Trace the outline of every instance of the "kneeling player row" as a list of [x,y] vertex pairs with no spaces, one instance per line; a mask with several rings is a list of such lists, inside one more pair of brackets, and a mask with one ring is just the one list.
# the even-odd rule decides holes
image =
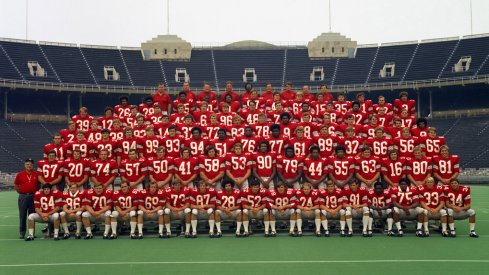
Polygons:
[[[327,181],[326,189],[314,190],[309,182],[304,183],[301,190],[288,189],[279,181],[276,190],[270,191],[260,187],[256,181],[250,187],[241,191],[234,189],[234,182],[226,179],[223,183],[224,189],[216,192],[202,180],[197,188],[186,188],[178,180],[170,187],[159,191],[156,183],[151,183],[148,190],[133,190],[126,181],[121,184],[121,189],[113,192],[98,185],[92,190],[78,191],[76,185],[71,185],[69,190],[61,194],[58,190],[51,191],[51,185],[46,184],[34,196],[36,213],[29,215],[29,235],[25,240],[33,240],[34,222],[54,222],[54,239],[58,239],[60,220],[64,231],[64,238],[70,238],[68,222],[77,222],[76,238],[80,238],[82,222],[87,232],[86,239],[92,238],[91,223],[98,221],[105,223],[104,239],[117,238],[117,230],[118,222],[129,221],[131,228],[131,238],[143,238],[143,221],[154,220],[159,223],[159,237],[171,237],[170,220],[185,220],[185,237],[197,237],[197,219],[208,219],[210,228],[209,237],[222,237],[221,220],[231,220],[237,223],[236,236],[249,236],[249,219],[263,220],[265,227],[265,236],[276,236],[275,220],[290,220],[290,236],[302,236],[302,219],[314,220],[316,227],[315,236],[321,236],[321,226],[324,230],[324,236],[329,236],[328,220],[340,220],[340,236],[353,236],[352,219],[362,219],[363,228],[362,235],[366,237],[372,236],[372,224],[374,219],[383,221],[387,220],[387,234],[393,236],[392,226],[395,221],[398,237],[403,235],[400,223],[401,219],[417,220],[417,237],[429,236],[428,219],[441,220],[443,236],[455,236],[454,219],[462,219],[469,218],[471,237],[478,237],[475,231],[475,212],[470,205],[470,187],[460,186],[457,179],[452,180],[449,186],[435,185],[434,179],[430,177],[425,184],[419,187],[411,186],[409,181],[402,179],[398,188],[383,189],[383,183],[377,183],[372,191],[359,186],[357,180],[351,180],[348,186],[343,189],[336,188],[332,181]],[[136,236],[136,225],[139,232]],[[162,233],[165,226],[166,234]]]

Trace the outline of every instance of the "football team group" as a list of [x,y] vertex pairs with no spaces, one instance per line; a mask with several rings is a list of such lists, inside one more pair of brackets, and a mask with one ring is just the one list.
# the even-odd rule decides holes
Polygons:
[[[471,208],[470,187],[459,184],[459,156],[450,154],[444,138],[423,118],[415,118],[416,103],[403,91],[391,105],[382,95],[375,104],[362,93],[356,94],[355,101],[348,101],[345,94],[338,94],[336,101],[324,85],[313,95],[307,85],[299,92],[292,91],[292,84],[288,83],[283,92],[274,92],[270,83],[260,96],[248,83],[244,93],[240,95],[233,91],[232,83],[227,83],[225,92],[218,97],[207,83],[197,96],[186,82],[175,100],[171,100],[163,84],[140,105],[131,105],[127,96],[121,96],[119,106],[105,108],[103,116],[97,119],[89,115],[85,106],[68,123],[67,128],[53,135],[53,142],[44,146],[44,158],[38,162],[36,171],[32,160],[25,161],[25,170],[17,175],[14,186],[19,194],[19,207],[31,195],[34,203],[27,206],[28,224],[26,241],[34,240],[35,221],[53,224],[54,240],[70,238],[70,229],[75,230],[74,237],[80,239],[85,228],[85,239],[93,238],[92,227],[94,223],[105,223],[103,239],[117,239],[120,223],[130,224],[130,238],[142,239],[144,221],[153,221],[158,224],[159,238],[172,238],[171,222],[181,221],[183,234],[187,238],[196,238],[198,220],[208,221],[210,238],[222,237],[221,221],[231,221],[236,224],[236,237],[249,237],[250,219],[263,224],[265,237],[276,237],[276,220],[290,223],[289,236],[302,237],[303,220],[315,222],[315,236],[330,236],[329,222],[339,223],[339,237],[353,236],[353,220],[360,220],[363,237],[372,237],[373,224],[384,225],[388,236],[403,236],[402,220],[416,221],[416,236],[429,237],[429,219],[439,221],[442,237],[456,237],[454,219],[469,219],[470,237],[479,237],[475,231],[475,211]],[[20,210],[20,238],[26,233],[25,218]],[[120,189],[115,190],[114,183],[120,176]]]

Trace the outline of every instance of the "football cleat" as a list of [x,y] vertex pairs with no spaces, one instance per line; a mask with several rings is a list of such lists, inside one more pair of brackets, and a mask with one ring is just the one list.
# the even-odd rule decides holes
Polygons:
[[429,231],[425,231],[424,233],[424,237],[430,237],[430,235]]
[[192,232],[191,238],[197,238],[197,233],[196,232]]
[[424,237],[423,232],[421,230],[417,230],[416,232],[416,236],[421,238]]
[[454,230],[450,231],[450,236],[453,238],[457,237],[456,236],[456,232],[457,231]]
[[450,237],[450,233],[447,231],[443,231],[442,234],[443,237]]
[[321,237],[321,232],[320,231],[316,231],[315,234],[316,237]]
[[272,231],[270,235],[272,237],[276,237],[277,235],[275,231]]
[[41,230],[43,234],[44,233],[47,233],[49,228],[49,226],[47,225]]
[[373,237],[373,233],[370,229],[368,232],[368,237]]
[[245,238],[248,237],[250,233],[246,231],[245,231],[241,236]]
[[302,235],[302,231],[298,231],[297,233],[297,237],[302,237],[303,233]]
[[143,234],[139,234],[137,238],[139,239],[143,239]]
[[69,239],[70,238],[70,234],[69,233],[65,233],[63,236],[63,239]]
[[346,235],[344,230],[340,230],[340,237],[345,237]]
[[221,238],[222,236],[222,232],[218,231],[220,232],[216,232],[218,233],[215,235],[215,238]]
[[171,232],[167,232],[166,234],[166,238],[168,238],[168,239],[172,237],[171,234]]
[[479,238],[479,235],[474,231],[476,230],[471,230],[473,231],[470,231],[469,237],[475,238]]
[[363,233],[362,231],[362,236],[365,237],[369,237],[367,232],[365,230]]
[[270,235],[268,232],[265,232],[264,237],[268,238]]
[[393,231],[389,230],[387,232],[387,236],[394,236],[394,235]]
[[402,230],[399,230],[397,234],[397,237],[403,237],[404,234]]
[[116,233],[112,233],[110,237],[110,239],[117,239],[118,235]]
[[103,237],[103,239],[110,239],[109,235],[108,234],[104,234]]
[[59,236],[57,235],[53,235],[53,240],[56,241],[60,240]]
[[[91,239],[94,237],[92,236],[94,235],[90,234],[86,233],[88,234],[83,238],[86,240]],[[109,237],[106,235],[105,234],[103,238],[106,239]]]
[[158,238],[164,239],[165,237],[165,235],[161,233],[159,233],[158,236]]
[[28,235],[25,239],[25,241],[33,241],[34,240],[34,236],[32,235]]
[[184,237],[186,238],[190,238],[191,237],[189,232],[185,232]]
[[75,239],[81,239],[81,237],[80,233],[76,233],[75,235]]
[[347,235],[347,237],[352,237],[353,235],[353,231],[349,231]]
[[325,230],[324,237],[330,237],[330,234],[328,229],[326,232]]
[[215,234],[213,232],[209,232],[209,238],[215,238]]
[[240,238],[241,236],[240,232],[236,232],[235,235],[237,238]]
[[130,235],[130,239],[137,239],[136,235],[133,233],[131,234]]

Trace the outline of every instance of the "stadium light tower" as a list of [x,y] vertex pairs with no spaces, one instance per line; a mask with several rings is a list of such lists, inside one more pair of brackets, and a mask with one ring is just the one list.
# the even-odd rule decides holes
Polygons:
[[170,0],[167,0],[167,35],[171,34],[170,33]]
[[26,17],[25,20],[26,20],[25,27],[26,28],[25,33],[26,38],[24,39],[28,40],[28,8],[29,0],[26,0],[26,4],[25,17]]
[[329,23],[329,32],[331,32],[332,31],[331,26],[331,0],[328,0],[328,6],[329,6],[328,10],[329,16],[328,15]]
[[472,4],[472,0],[470,0],[470,32],[472,36],[473,33],[473,19]]

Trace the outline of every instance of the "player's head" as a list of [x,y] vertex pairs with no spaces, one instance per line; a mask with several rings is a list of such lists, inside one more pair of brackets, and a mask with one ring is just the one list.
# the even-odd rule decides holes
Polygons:
[[360,107],[360,103],[358,101],[354,101],[352,104],[352,110],[356,112],[359,111]]
[[128,151],[128,155],[129,159],[133,161],[137,159],[137,150],[135,149],[131,149]]
[[399,188],[403,191],[405,191],[406,190],[409,185],[410,187],[411,182],[407,179],[406,178],[402,178],[401,180],[400,178],[399,184]]
[[43,191],[44,194],[48,195],[51,191],[52,185],[48,183],[46,183],[41,186],[41,187]]
[[421,159],[423,156],[423,150],[421,146],[422,145],[418,145],[414,147],[414,155],[416,159]]
[[264,140],[265,141],[261,141],[258,146],[260,152],[262,153],[266,153],[270,151],[270,145],[268,141]]
[[184,123],[187,124],[192,124],[190,123],[194,122],[194,117],[190,114],[188,114],[184,116]]
[[449,147],[447,145],[443,145],[441,146],[440,147],[439,152],[441,156],[446,158],[447,157],[449,156]]
[[166,152],[166,148],[163,146],[159,146],[158,148],[157,146],[156,152],[157,158],[162,158],[164,157]]
[[350,189],[355,192],[357,190],[358,186],[358,180],[355,178],[351,178],[353,179],[350,179],[349,183],[348,181],[349,187]]
[[82,141],[85,140],[85,132],[81,130],[77,131],[76,137],[78,141]]
[[408,127],[404,127],[403,129],[402,127],[401,133],[402,137],[407,139],[408,138],[412,137],[411,136],[411,129]]
[[120,104],[123,106],[127,106],[129,101],[129,100],[128,96],[120,96],[119,99]]
[[155,194],[157,192],[158,188],[158,186],[156,182],[154,181],[153,181],[149,183],[148,189],[150,193],[151,194]]
[[399,155],[398,156],[398,151],[395,149],[393,149],[388,152],[389,159],[393,160],[397,160],[397,159]]
[[171,137],[175,137],[176,135],[177,126],[176,125],[172,125],[168,127],[167,132],[168,130],[168,135]]
[[280,136],[280,132],[281,130],[280,125],[276,124],[274,124],[270,126],[270,130],[272,135],[274,138],[278,138]]
[[110,138],[110,130],[106,128],[104,129],[102,129],[101,132],[102,139],[106,140],[106,139]]
[[380,182],[376,182],[374,185],[374,190],[376,194],[380,195],[384,190],[384,183]]
[[56,151],[54,150],[49,150],[47,153],[48,160],[51,162],[55,160],[56,158]]
[[181,150],[181,157],[184,159],[189,159],[191,154],[190,148],[186,147],[183,147]]
[[430,176],[426,178],[425,183],[426,187],[429,189],[431,189],[435,184],[435,179],[432,177]]
[[124,128],[124,134],[126,138],[131,139],[133,136],[134,132],[132,128],[128,126],[129,127]]
[[285,149],[285,156],[288,158],[293,158],[295,156],[295,152],[293,147],[291,146],[286,146]]
[[243,145],[240,143],[238,142],[234,144],[233,149],[234,153],[238,155],[242,153],[243,149]]
[[101,149],[99,152],[99,157],[100,159],[105,161],[106,160],[108,159],[109,152],[108,150],[104,148],[105,149]]
[[129,182],[125,181],[122,181],[121,184],[121,190],[123,193],[127,193],[129,192],[130,186]]
[[322,125],[320,129],[320,135],[323,136],[328,136],[329,134],[329,127],[325,125]]
[[346,131],[346,135],[347,137],[351,137],[355,136],[355,131],[353,127],[349,126],[348,128],[347,126],[345,133]]
[[144,125],[145,121],[145,117],[143,115],[139,115],[136,117],[136,121],[137,125],[141,126]]
[[104,189],[103,184],[99,183],[97,184],[95,184],[94,188],[93,188],[96,194],[98,195],[102,194],[102,193]]
[[207,185],[205,181],[204,180],[200,180],[198,186],[200,192],[203,193],[204,193],[207,188]]
[[202,129],[199,127],[193,127],[191,130],[192,135],[194,139],[198,139],[200,138],[202,133]]
[[222,188],[228,193],[232,192],[232,191],[234,188],[234,181],[233,181],[230,179],[226,179],[221,182],[221,184]]
[[246,126],[244,130],[244,135],[247,137],[251,137],[253,134],[253,128],[250,126]]
[[81,158],[81,154],[82,154],[80,149],[77,149],[73,150],[73,159],[77,160]]
[[375,136],[378,138],[382,138],[384,134],[384,129],[381,127],[377,127],[375,130]]
[[209,146],[207,146],[205,150],[205,155],[206,155],[212,158],[216,156],[217,148],[211,145]]
[[334,192],[336,186],[335,186],[334,182],[330,179],[329,178],[326,182],[326,188],[328,192],[329,193],[333,193],[333,190]]
[[275,185],[275,189],[276,189],[278,193],[282,194],[284,193],[286,189],[285,185],[283,181],[278,181]]
[[302,189],[305,194],[308,195],[312,188],[312,184],[308,182],[304,182],[302,186]]
[[226,129],[222,128],[221,128],[217,131],[217,135],[220,140],[224,140],[226,138],[227,134]]
[[78,186],[75,184],[71,184],[69,187],[69,191],[73,194],[77,192],[78,190]]
[[284,112],[282,113],[281,113],[280,117],[280,121],[284,124],[288,124],[290,120],[291,116],[288,112]]
[[421,129],[425,129],[427,127],[428,123],[427,119],[423,117],[416,119],[416,126]]
[[179,192],[182,186],[182,184],[180,180],[177,179],[173,181],[172,184],[173,189],[178,192],[178,190]]
[[233,99],[232,101],[232,95],[230,94],[226,94],[225,99],[224,101],[228,103],[232,103]]
[[364,146],[362,149],[362,156],[366,158],[369,158],[371,156],[372,148],[368,146]]
[[183,102],[185,102],[186,98],[187,95],[185,91],[180,91],[178,95],[179,100]]
[[337,157],[342,158],[345,156],[346,151],[346,147],[342,145],[337,145],[335,149],[335,153]]
[[53,136],[53,140],[54,144],[59,145],[62,141],[62,135],[61,137],[60,133],[55,133]]
[[399,94],[399,99],[400,97],[401,101],[407,101],[408,97],[408,92],[406,91],[401,91]]
[[451,179],[449,183],[453,190],[458,190],[460,185],[460,181],[456,178],[452,178],[454,179]]
[[259,191],[260,187],[260,183],[257,181],[253,181],[249,183],[252,193],[256,193],[255,194]]
[[295,135],[300,138],[304,137],[304,133],[305,133],[304,127],[300,126],[298,126],[294,131]]
[[151,96],[147,96],[149,97],[146,97],[144,101],[147,106],[151,106],[153,103],[153,98]]
[[320,155],[320,150],[319,146],[315,145],[314,145],[309,148],[310,155],[311,153],[311,158],[316,159],[318,159]]
[[107,106],[106,108],[105,106],[104,112],[105,116],[109,118],[113,116],[113,112],[114,112],[113,108],[109,106]]

